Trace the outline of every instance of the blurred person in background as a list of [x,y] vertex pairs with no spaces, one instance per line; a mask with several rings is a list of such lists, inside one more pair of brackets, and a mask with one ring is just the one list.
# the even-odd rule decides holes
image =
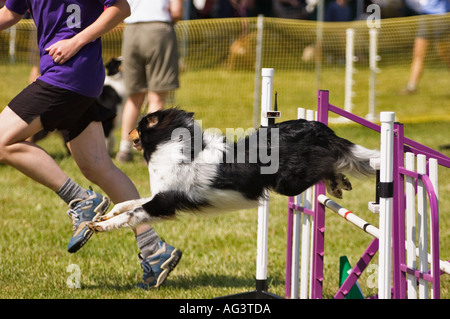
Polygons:
[[127,162],[132,161],[132,144],[127,134],[136,127],[142,107],[146,98],[148,99],[148,113],[163,109],[170,92],[179,88],[179,55],[176,34],[173,26],[183,17],[183,0],[128,0],[131,8],[131,14],[125,21],[125,27],[123,35],[122,54],[122,62],[124,81],[128,94],[128,98],[123,109],[120,147],[115,159],[120,162]]
[[[425,18],[419,20],[417,34],[414,43],[413,54],[409,80],[407,85],[400,93],[404,95],[415,94],[417,93],[419,81],[423,72],[424,62],[430,42],[434,42],[438,54],[450,70],[450,24],[443,19],[429,20]],[[406,4],[420,15],[442,15],[450,12],[450,0],[407,0]]]
[[280,18],[293,19],[306,19],[308,15],[306,11],[306,4],[304,0],[273,0],[273,11],[275,16]]
[[349,5],[349,0],[336,0],[331,2],[326,6],[325,13],[324,21],[333,22],[342,22],[351,21],[352,19],[352,13],[351,9]]

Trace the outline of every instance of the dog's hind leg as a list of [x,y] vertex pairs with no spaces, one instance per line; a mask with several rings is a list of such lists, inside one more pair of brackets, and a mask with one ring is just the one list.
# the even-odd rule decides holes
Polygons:
[[325,185],[328,193],[337,198],[341,199],[343,198],[343,194],[342,190],[350,191],[352,188],[351,182],[349,180],[345,175],[341,173],[337,173],[333,178],[329,179],[325,179]]
[[339,173],[337,178],[338,184],[338,186],[342,189],[347,191],[351,191],[352,189],[352,185],[350,181],[344,174],[340,173]]

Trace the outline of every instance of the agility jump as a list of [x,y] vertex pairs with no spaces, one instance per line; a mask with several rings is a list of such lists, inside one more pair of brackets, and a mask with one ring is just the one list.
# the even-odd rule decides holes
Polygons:
[[[346,219],[375,237],[334,297],[344,298],[374,256],[378,251],[378,295],[374,296],[381,299],[428,298],[429,290],[433,299],[440,299],[440,275],[444,273],[450,274],[450,263],[439,259],[439,215],[437,169],[438,165],[450,168],[450,158],[436,151],[403,136],[403,124],[394,123],[395,114],[391,112],[381,112],[381,126],[329,104],[328,99],[329,95],[328,91],[319,91],[317,120],[328,125],[328,113],[332,112],[354,122],[380,133],[380,159],[373,159],[373,165],[379,167],[379,178],[377,178],[377,201],[369,203],[369,208],[380,215],[379,228],[369,224],[325,196],[325,187],[323,183],[319,183],[305,193],[289,199],[287,239],[286,272],[286,283],[285,294],[286,298],[322,298],[323,286],[325,219],[325,207],[344,215]],[[428,245],[427,209],[427,197],[430,209],[430,243]],[[417,156],[417,171],[414,171],[414,161]],[[414,206],[417,194],[417,207]],[[299,264],[302,270],[299,275]],[[416,224],[416,210],[418,215]],[[416,239],[416,228],[418,235]]]
[[[378,252],[378,293],[374,298],[418,298],[428,298],[428,286],[431,282],[431,297],[438,299],[440,295],[440,275],[450,271],[450,263],[440,260],[439,251],[439,237],[437,164],[450,168],[450,158],[436,151],[403,136],[403,125],[394,122],[395,114],[391,112],[381,112],[381,126],[332,105],[328,101],[329,91],[319,91],[317,120],[328,125],[328,113],[332,112],[380,133],[380,158],[374,158],[371,162],[372,167],[378,170],[376,202],[369,202],[369,209],[379,214],[379,227],[371,225],[325,196],[325,186],[322,181],[298,196],[289,197],[288,215],[285,298],[304,298],[321,299],[323,294],[323,278],[325,250],[324,244],[325,228],[325,207],[331,209],[375,237],[334,297],[345,298],[354,284],[372,259]],[[268,291],[267,276],[269,201],[262,202],[258,210],[258,225],[256,271],[256,290],[228,296],[221,298],[280,298]],[[273,69],[262,69],[261,125],[265,125],[279,116],[278,110],[272,110],[272,87]],[[419,244],[416,243],[415,235],[416,231],[415,220],[409,217],[415,215],[415,207],[406,196],[414,197],[417,192],[419,221],[417,225]],[[430,209],[431,251],[428,255],[426,197],[428,197]],[[299,110],[299,117],[314,120],[315,112]],[[418,157],[418,169],[416,173],[411,165],[410,160]],[[405,215],[406,219],[407,232],[405,230]],[[407,159],[404,165],[404,154]]]

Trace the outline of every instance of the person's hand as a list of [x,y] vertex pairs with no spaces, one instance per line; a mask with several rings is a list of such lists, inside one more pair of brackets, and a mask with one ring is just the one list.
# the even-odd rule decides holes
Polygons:
[[55,63],[62,64],[66,62],[76,54],[81,48],[74,39],[64,39],[66,40],[61,40],[53,44],[45,49],[48,53],[53,59]]

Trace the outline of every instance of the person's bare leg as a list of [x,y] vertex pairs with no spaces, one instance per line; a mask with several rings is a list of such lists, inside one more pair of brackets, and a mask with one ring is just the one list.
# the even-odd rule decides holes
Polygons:
[[139,93],[131,94],[125,103],[122,115],[121,139],[120,144],[119,152],[117,153],[116,160],[120,162],[126,162],[132,160],[132,144],[128,136],[129,132],[136,127],[142,105],[145,99],[146,93]]
[[[127,162],[132,160],[132,144],[128,136],[129,132],[135,128],[137,124],[142,106],[145,100],[146,92],[136,93],[130,95],[125,104],[122,116],[121,138],[119,151],[115,159],[120,162]],[[168,92],[148,92],[148,101],[149,103],[147,112],[150,113],[163,109],[165,103],[168,96]]]
[[122,119],[122,123],[121,140],[128,140],[128,135],[131,130],[134,129],[137,123],[142,105],[145,99],[145,93],[135,93],[130,96],[127,100],[123,110]]
[[12,166],[30,178],[49,188],[56,192],[64,183],[68,177],[49,154],[44,150],[35,144],[25,140],[42,129],[42,125],[39,117],[34,120],[29,124],[24,121],[14,112],[8,106],[0,113],[0,162]]
[[[119,168],[115,166],[109,155],[105,146],[102,126],[100,122],[92,122],[80,135],[67,144],[72,154],[74,159],[82,172],[89,180],[100,187],[109,197],[115,203],[119,203],[125,201],[139,198],[140,196],[138,191],[130,179]],[[138,234],[151,228],[149,225],[141,225],[135,229],[135,233]]]
[[110,157],[105,146],[102,124],[99,122],[91,122],[87,128],[78,136],[74,139],[67,143],[68,147],[72,154],[74,159],[85,177],[98,186],[105,192],[113,202],[117,203],[132,199],[139,199],[139,193],[131,181],[120,169],[115,166]]
[[149,92],[148,95],[149,104],[148,107],[148,113],[152,113],[156,111],[161,110],[163,109],[167,99],[169,92]]
[[424,38],[416,38],[414,43],[413,56],[411,67],[410,75],[407,88],[404,91],[404,93],[415,93],[421,77],[423,71],[424,63],[429,41]]

